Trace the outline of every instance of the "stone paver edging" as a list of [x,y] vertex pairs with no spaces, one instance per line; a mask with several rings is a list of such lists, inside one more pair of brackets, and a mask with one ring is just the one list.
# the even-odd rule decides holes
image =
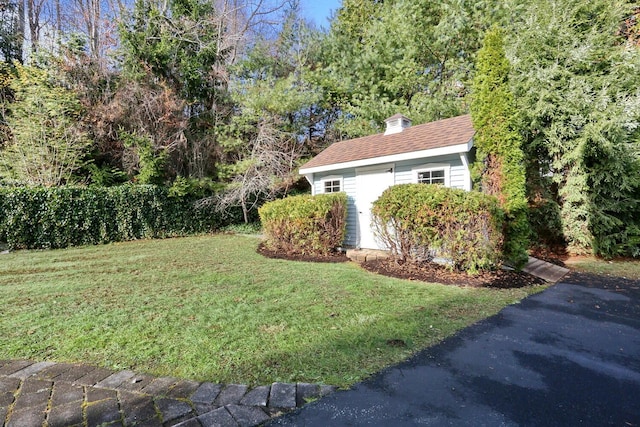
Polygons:
[[258,425],[274,417],[303,405],[309,400],[324,396],[334,391],[336,387],[304,383],[280,383],[252,388],[238,384],[218,384],[167,377],[153,377],[127,370],[114,371],[86,365],[20,360],[0,360],[0,425],[7,427],[137,426],[152,427],[156,426],[205,427],[211,426],[248,427]]

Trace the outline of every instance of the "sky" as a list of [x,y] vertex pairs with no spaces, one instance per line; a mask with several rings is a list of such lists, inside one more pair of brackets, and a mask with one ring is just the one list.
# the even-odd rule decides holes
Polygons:
[[328,19],[331,15],[331,13],[336,11],[340,6],[342,0],[301,0],[302,13],[308,18],[312,20],[320,27],[329,28],[329,23]]

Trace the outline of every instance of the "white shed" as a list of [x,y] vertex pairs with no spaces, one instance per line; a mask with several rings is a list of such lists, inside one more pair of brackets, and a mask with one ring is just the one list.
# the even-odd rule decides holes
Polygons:
[[305,176],[311,185],[313,194],[343,191],[347,193],[349,201],[345,247],[384,249],[376,240],[371,225],[371,204],[390,186],[403,183],[438,184],[467,190],[471,190],[470,164],[473,160],[473,136],[475,132],[469,114],[415,126],[404,115],[398,114],[386,120],[386,129],[384,133],[334,143],[300,168],[300,174]]

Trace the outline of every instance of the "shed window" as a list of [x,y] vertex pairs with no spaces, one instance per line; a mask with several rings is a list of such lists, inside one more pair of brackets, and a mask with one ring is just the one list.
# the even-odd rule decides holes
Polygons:
[[417,181],[418,183],[431,184],[445,185],[445,169],[434,169],[432,170],[422,171],[418,172]]
[[341,190],[341,180],[339,179],[331,179],[333,180],[328,180],[324,181],[324,193],[329,193],[340,192]]

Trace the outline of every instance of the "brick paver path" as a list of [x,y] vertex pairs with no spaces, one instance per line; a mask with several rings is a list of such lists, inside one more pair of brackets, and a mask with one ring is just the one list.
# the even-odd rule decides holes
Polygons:
[[326,395],[334,391],[334,387],[303,383],[275,383],[269,386],[259,386],[252,389],[245,385],[235,384],[218,384],[167,377],[156,378],[126,370],[117,372],[85,365],[19,360],[0,361],[0,425],[7,427],[136,426],[161,426],[202,427],[213,426],[246,427],[258,425],[273,417],[301,406],[308,400]]

